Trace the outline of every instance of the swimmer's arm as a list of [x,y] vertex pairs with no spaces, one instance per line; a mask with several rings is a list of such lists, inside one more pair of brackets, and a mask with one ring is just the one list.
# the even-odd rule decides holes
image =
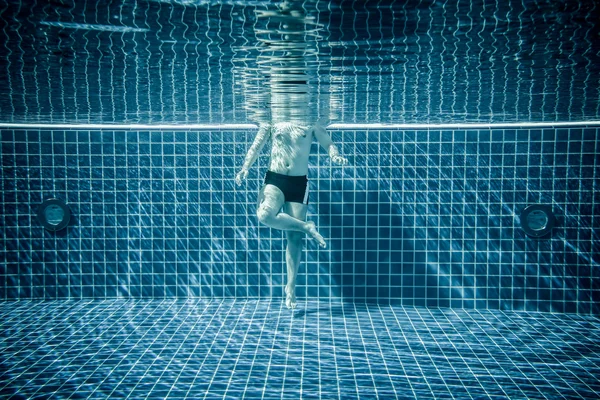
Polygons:
[[314,134],[322,148],[325,150],[335,164],[344,165],[348,163],[348,160],[340,155],[337,146],[333,142],[331,138],[325,129],[322,125],[317,125],[313,128],[314,130]]
[[248,174],[248,170],[252,164],[256,161],[262,149],[270,137],[271,135],[271,126],[268,124],[261,124],[254,140],[245,158],[241,171],[237,174],[236,178],[236,182],[239,186],[242,180],[246,179]]
[[271,135],[271,126],[268,124],[261,124],[255,138],[253,143],[250,148],[246,156],[242,169],[249,169],[251,165],[255,162],[259,155],[262,149],[270,137]]

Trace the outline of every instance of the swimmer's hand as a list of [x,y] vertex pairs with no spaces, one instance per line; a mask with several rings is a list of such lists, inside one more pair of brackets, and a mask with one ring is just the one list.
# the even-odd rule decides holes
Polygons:
[[328,153],[332,161],[332,163],[339,165],[345,165],[349,162],[348,161],[345,157],[340,156],[337,148],[335,145],[331,144],[328,149]]
[[240,186],[242,183],[242,181],[247,179],[248,174],[248,170],[244,168],[236,175],[236,176],[235,180],[237,185]]
[[348,160],[344,157],[337,155],[335,155],[331,157],[332,162],[335,164],[340,165],[344,165],[348,164]]

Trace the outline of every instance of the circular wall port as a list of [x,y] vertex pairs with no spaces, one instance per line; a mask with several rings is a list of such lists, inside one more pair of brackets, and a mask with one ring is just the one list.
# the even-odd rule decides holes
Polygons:
[[523,229],[527,235],[538,238],[545,236],[550,232],[553,227],[555,222],[555,218],[552,212],[552,208],[547,205],[532,205],[527,207],[521,212],[520,221]]
[[67,205],[61,199],[52,198],[44,201],[40,206],[38,210],[38,219],[45,229],[52,231],[58,231],[65,228],[68,224],[70,219],[70,211]]

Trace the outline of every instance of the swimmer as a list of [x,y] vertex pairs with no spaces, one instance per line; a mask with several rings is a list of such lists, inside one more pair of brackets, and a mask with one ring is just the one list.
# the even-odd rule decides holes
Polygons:
[[295,286],[297,273],[301,257],[303,245],[302,237],[306,234],[323,248],[327,247],[325,240],[318,231],[314,222],[306,220],[309,198],[308,175],[308,163],[312,141],[316,138],[319,143],[327,152],[334,164],[341,165],[347,164],[348,160],[340,155],[338,149],[323,126],[319,123],[311,127],[307,127],[285,122],[287,123],[261,124],[254,140],[245,158],[241,171],[237,174],[235,179],[238,186],[247,178],[249,169],[256,160],[267,141],[271,138],[271,152],[269,166],[262,189],[259,194],[257,216],[260,222],[272,228],[284,230],[287,238],[286,257],[288,283],[285,287],[287,308],[296,308]]

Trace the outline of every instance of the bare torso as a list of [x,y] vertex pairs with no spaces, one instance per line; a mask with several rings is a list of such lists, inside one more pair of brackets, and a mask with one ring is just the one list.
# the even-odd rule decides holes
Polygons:
[[311,145],[313,140],[314,132],[312,128],[289,123],[278,123],[273,125],[271,133],[272,141],[271,155],[269,169],[274,172],[281,174],[293,176],[298,176],[307,175],[308,171],[308,162]]

